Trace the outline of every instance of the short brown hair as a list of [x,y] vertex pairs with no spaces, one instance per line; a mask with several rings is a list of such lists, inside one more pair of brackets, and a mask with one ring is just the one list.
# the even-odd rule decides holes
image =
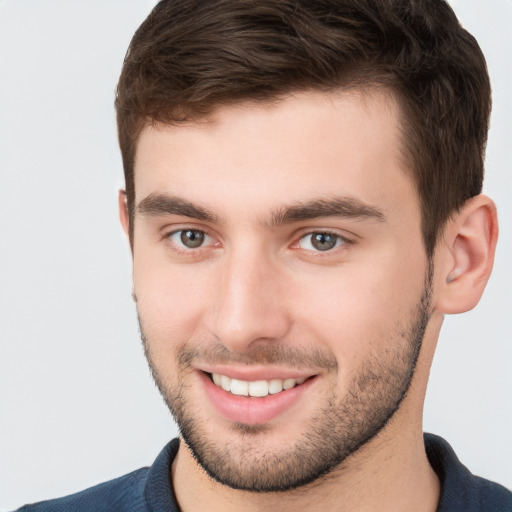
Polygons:
[[135,197],[134,184],[134,162],[138,138],[143,127],[153,122],[177,124],[207,115],[220,106],[248,100],[262,101],[277,98],[298,90],[330,90],[347,87],[386,86],[393,92],[401,107],[404,152],[419,194],[422,213],[422,231],[427,254],[432,255],[440,232],[449,216],[470,198],[482,192],[483,164],[490,109],[490,86],[484,57],[475,39],[461,27],[452,9],[442,0],[164,0],[159,2],[134,35],[125,59],[117,90],[116,105],[120,146],[123,158],[128,206],[132,227]]

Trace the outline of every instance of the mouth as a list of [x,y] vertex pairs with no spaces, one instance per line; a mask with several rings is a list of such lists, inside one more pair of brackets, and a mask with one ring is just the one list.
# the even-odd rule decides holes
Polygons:
[[321,382],[320,375],[315,373],[308,374],[304,372],[285,369],[255,367],[251,368],[222,367],[219,365],[215,368],[197,368],[197,373],[203,386],[207,400],[222,417],[232,423],[249,425],[264,424],[292,414],[302,414],[309,406],[314,388]]
[[305,377],[279,379],[248,381],[232,378],[228,376],[217,373],[210,373],[210,378],[216,386],[233,395],[258,398],[262,398],[271,395],[276,395],[300,385],[309,379]]

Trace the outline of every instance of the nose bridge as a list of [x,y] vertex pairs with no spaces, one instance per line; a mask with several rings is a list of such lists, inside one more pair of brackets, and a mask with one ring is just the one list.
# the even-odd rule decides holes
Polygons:
[[288,320],[280,291],[281,287],[279,265],[264,248],[248,241],[232,249],[223,261],[218,278],[219,287],[212,322],[210,327],[216,337],[228,348],[233,351],[245,351],[252,344],[260,340],[272,341],[281,338],[288,330]]

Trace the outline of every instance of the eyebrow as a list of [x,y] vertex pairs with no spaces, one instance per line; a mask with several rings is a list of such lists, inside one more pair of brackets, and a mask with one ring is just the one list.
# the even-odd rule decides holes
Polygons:
[[332,198],[318,199],[281,208],[271,216],[271,225],[275,226],[297,222],[312,219],[326,217],[339,217],[357,220],[375,220],[381,222],[386,222],[386,217],[383,211],[373,206],[367,204],[353,197],[334,197]]
[[[332,217],[339,217],[357,220],[375,220],[381,222],[386,222],[386,217],[383,211],[360,200],[352,197],[335,197],[331,198],[323,198],[294,204],[280,208],[270,214],[269,221],[264,224],[274,227],[317,218]],[[139,202],[136,209],[139,214],[146,216],[178,215],[213,223],[221,223],[221,218],[206,208],[179,197],[163,194],[152,193]]]
[[139,214],[146,216],[179,215],[197,219],[198,220],[210,222],[214,223],[219,222],[219,217],[206,208],[178,197],[164,194],[156,194],[152,193],[139,202],[136,209]]

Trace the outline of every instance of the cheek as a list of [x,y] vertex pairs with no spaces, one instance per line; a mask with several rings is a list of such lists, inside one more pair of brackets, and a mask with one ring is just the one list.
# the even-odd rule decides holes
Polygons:
[[[410,324],[423,290],[424,267],[415,263],[409,268],[394,258],[390,258],[379,265],[353,265],[349,268],[338,268],[308,281],[303,280],[298,284],[293,296],[301,298],[296,310],[301,312],[300,318],[296,318],[298,325],[306,328],[307,337],[317,339],[328,347],[336,356],[341,366],[350,361],[362,361],[372,353],[384,352],[392,345],[401,341],[401,336]],[[307,294],[303,290],[309,290]]]
[[209,299],[208,294],[212,287],[207,285],[208,281],[203,274],[194,270],[193,265],[178,266],[160,263],[154,259],[145,258],[140,254],[134,258],[134,290],[137,300],[137,308],[143,331],[152,351],[159,361],[174,355],[177,347],[189,339],[197,337],[202,315]]

